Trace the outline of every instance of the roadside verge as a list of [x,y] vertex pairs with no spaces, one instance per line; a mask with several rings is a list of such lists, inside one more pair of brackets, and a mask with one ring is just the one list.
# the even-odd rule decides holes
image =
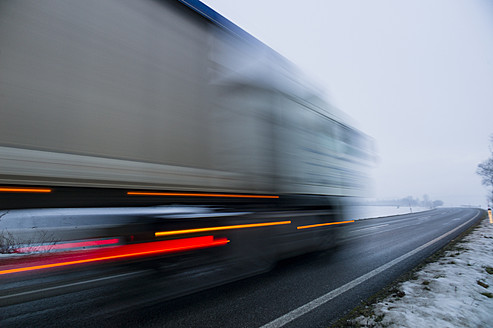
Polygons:
[[491,310],[493,306],[493,226],[486,217],[477,225],[471,228],[455,239],[444,248],[429,258],[420,266],[380,292],[372,297],[345,317],[337,322],[333,327],[485,327],[493,322],[493,314]]

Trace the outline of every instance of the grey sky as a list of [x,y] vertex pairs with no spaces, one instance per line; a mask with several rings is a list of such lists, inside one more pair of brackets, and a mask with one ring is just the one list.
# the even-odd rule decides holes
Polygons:
[[381,0],[363,1],[303,0],[204,0],[208,5],[292,61],[328,91],[329,99],[354,119],[358,127],[376,140],[379,161],[374,171],[374,196],[378,198],[417,197],[427,194],[433,199],[441,199],[448,205],[472,204],[485,206],[486,192],[475,172],[477,164],[489,157],[488,145],[489,135],[493,133],[493,2],[485,0],[441,0],[399,1]]

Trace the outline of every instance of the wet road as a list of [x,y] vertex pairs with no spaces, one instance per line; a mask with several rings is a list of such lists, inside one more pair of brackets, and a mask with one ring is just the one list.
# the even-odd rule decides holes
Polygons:
[[[10,305],[8,299],[12,294],[3,293],[4,301],[0,316],[1,327],[30,326],[35,322],[37,326],[53,326],[166,327],[326,327],[400,275],[413,267],[483,217],[485,212],[477,209],[447,208],[407,215],[358,221],[347,226],[341,237],[341,243],[335,252],[316,253],[282,261],[270,272],[189,295],[165,301],[159,301],[160,292],[175,285],[177,279],[164,279],[152,268],[141,268],[131,271],[113,268],[93,274],[70,273],[65,276],[65,286],[51,285],[57,277],[47,278],[30,289],[24,301]],[[30,300],[33,290],[37,288],[37,300]],[[201,273],[205,278],[215,272]]]

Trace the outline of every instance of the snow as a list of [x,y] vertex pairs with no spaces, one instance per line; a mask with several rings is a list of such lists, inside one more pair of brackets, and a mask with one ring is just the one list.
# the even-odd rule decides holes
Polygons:
[[350,218],[354,220],[373,218],[392,216],[413,213],[421,212],[426,211],[431,209],[427,207],[419,207],[397,206],[375,206],[357,205],[353,205],[348,208],[348,213]]
[[375,314],[368,318],[361,316],[353,321],[365,327],[493,327],[493,299],[481,293],[489,293],[493,297],[493,271],[489,274],[485,268],[493,268],[493,226],[487,218],[479,224],[478,228],[465,238],[436,262],[428,264],[416,273],[417,279],[404,282],[397,286],[398,290],[404,292],[405,296],[395,294],[372,306]]

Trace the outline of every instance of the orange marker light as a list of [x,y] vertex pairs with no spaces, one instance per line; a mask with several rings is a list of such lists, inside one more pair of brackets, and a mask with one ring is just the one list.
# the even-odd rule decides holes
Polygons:
[[132,191],[127,193],[127,195],[151,196],[175,196],[198,197],[217,197],[240,198],[257,198],[272,199],[276,199],[280,196],[270,195],[250,195],[230,194],[226,194],[204,193],[205,194],[199,193],[178,193],[156,192],[138,192]]
[[109,260],[123,259],[178,252],[225,245],[230,241],[225,238],[220,238],[216,239],[212,236],[199,237],[144,243],[119,246],[104,248],[88,251],[77,251],[67,254],[46,256],[41,259],[37,258],[23,266],[19,265],[5,266],[3,270],[0,270],[0,275],[51,268]]
[[4,187],[0,187],[0,192],[12,192],[31,193],[49,193],[53,190],[50,189],[34,188],[20,188]]
[[318,224],[302,226],[298,226],[297,229],[303,229],[319,227],[324,226],[335,225],[340,224],[351,223],[355,221],[353,220],[349,221],[346,221],[334,222]]
[[173,235],[191,233],[200,232],[217,231],[222,230],[241,229],[248,228],[261,227],[279,225],[291,224],[291,221],[280,221],[276,222],[260,223],[251,224],[237,225],[223,226],[203,228],[192,229],[180,230],[157,232],[155,234],[156,237]]

